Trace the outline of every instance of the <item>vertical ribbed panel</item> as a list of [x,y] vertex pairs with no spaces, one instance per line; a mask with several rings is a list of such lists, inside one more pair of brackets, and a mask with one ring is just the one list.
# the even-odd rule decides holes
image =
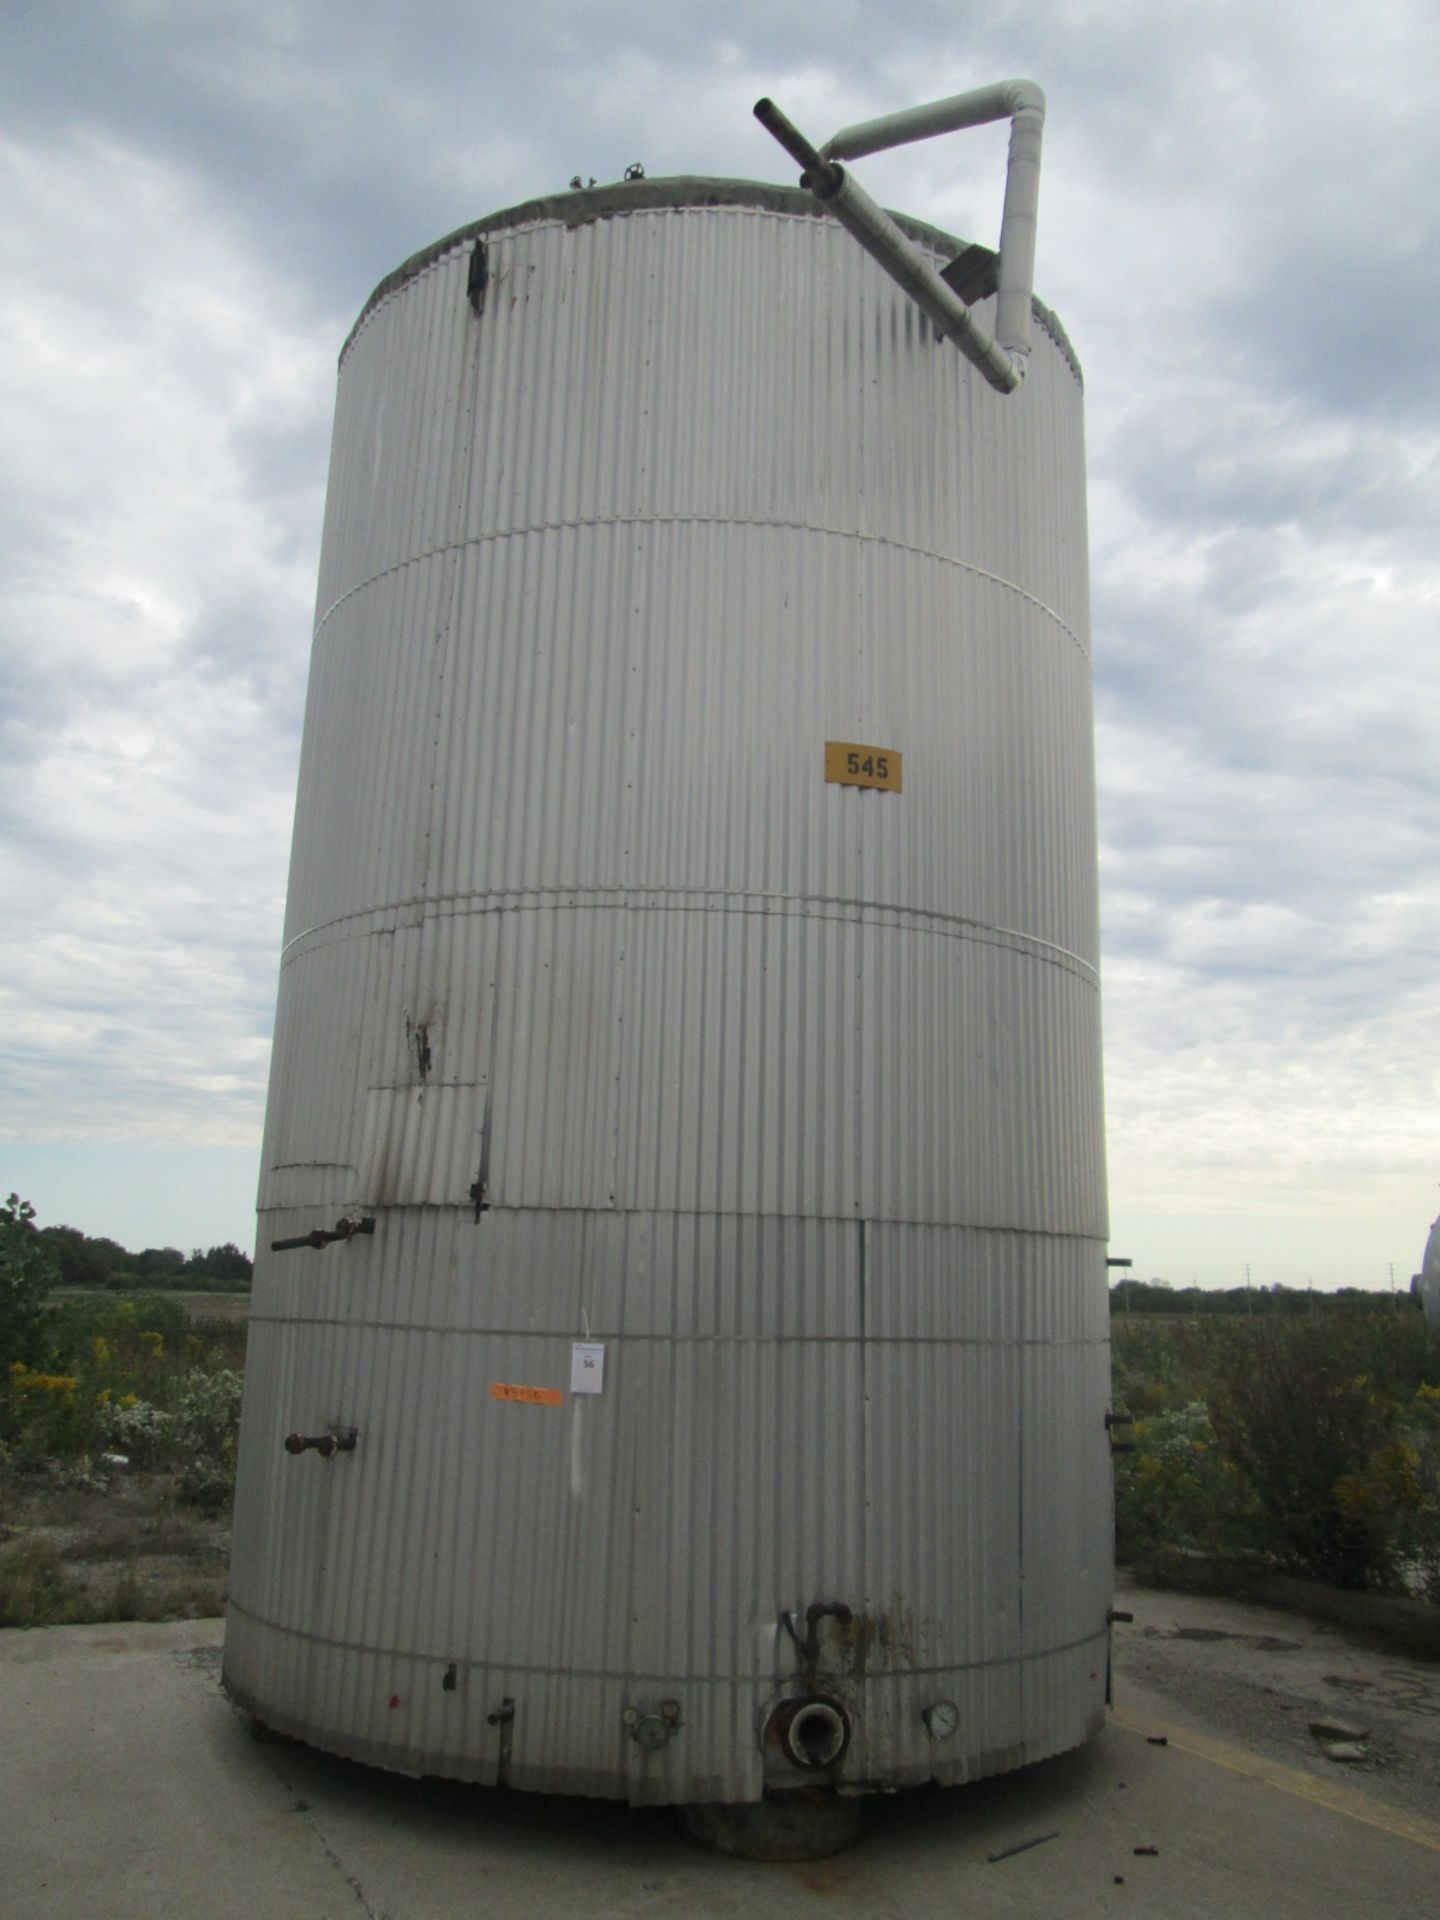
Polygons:
[[[797,1675],[781,1612],[844,1600],[853,1626],[823,1629],[819,1681],[853,1716],[845,1781],[960,1780],[1073,1744],[1099,1711],[1110,1588],[1104,1213],[1083,462],[1079,378],[1057,332],[1041,330],[1021,393],[1000,400],[842,233],[800,196],[706,183],[647,183],[486,222],[489,291],[478,319],[465,298],[473,236],[438,248],[376,296],[342,361],[267,1128],[225,1672],[234,1693],[277,1727],[393,1767],[652,1800],[751,1800],[766,1779],[758,1730]],[[825,784],[824,741],[858,740],[904,753],[902,795]],[[275,1257],[267,1243],[363,1210],[374,1236]],[[621,1714],[679,1701],[684,1727],[654,1755],[627,1736]],[[282,1453],[286,1432],[356,1425],[359,1449],[332,1461]],[[605,1392],[568,1395],[570,1343],[606,1343]],[[932,1742],[921,1710],[942,1697],[960,1707],[960,1732]],[[558,1407],[495,1400],[494,1382],[562,1390]]]

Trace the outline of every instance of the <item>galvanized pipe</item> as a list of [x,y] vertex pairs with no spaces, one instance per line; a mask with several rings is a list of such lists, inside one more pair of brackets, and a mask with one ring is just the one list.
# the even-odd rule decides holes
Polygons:
[[1024,372],[970,316],[970,307],[946,285],[924,255],[846,169],[838,169],[841,180],[839,191],[826,197],[826,204],[839,222],[902,288],[1001,394],[1014,394]]
[[999,249],[998,290],[995,338],[1011,355],[1029,353],[1041,151],[1045,113],[1044,92],[1030,80],[1015,79],[843,128],[820,150],[826,159],[852,159],[949,132],[1009,118],[1011,129]]
[[941,278],[939,272],[846,171],[837,167],[842,179],[838,190],[823,197],[823,203],[867,251],[882,266],[999,392],[1012,392],[1023,376],[1023,360],[1018,367],[1008,351],[973,320],[967,306]]
[[1029,353],[1035,259],[1041,150],[1044,121],[1044,100],[1038,88],[1032,89],[1038,103],[1019,106],[1012,118],[1000,238],[996,322],[996,340],[1011,353]]
[[[803,182],[1000,392],[1013,392],[1023,379],[1029,348],[1044,95],[1033,83],[1017,79],[844,128],[818,151],[768,97],[756,103],[755,116],[805,170]],[[1012,121],[998,267],[998,293],[994,336],[976,324],[966,306],[894,223],[837,162],[1006,117]]]
[[803,183],[824,199],[837,190],[843,177],[841,168],[831,165],[769,98],[765,97],[756,103],[753,110],[756,118],[802,168],[806,177]]
[[999,391],[1010,392],[1020,383],[1021,370],[971,318],[968,309],[929,262],[844,168],[823,158],[768,97],[756,103],[755,116],[791,155],[807,168],[802,181],[949,339],[953,341]]
[[845,127],[820,149],[825,158],[849,160],[953,131],[1027,114],[1037,114],[1043,124],[1046,103],[1041,89],[1029,81],[1017,78]]

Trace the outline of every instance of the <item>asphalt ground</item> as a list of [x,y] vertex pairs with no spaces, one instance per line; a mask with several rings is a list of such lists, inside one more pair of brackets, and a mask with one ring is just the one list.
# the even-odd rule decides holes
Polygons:
[[[862,1842],[839,1858],[802,1866],[757,1865],[703,1852],[684,1840],[663,1812],[397,1778],[289,1744],[258,1742],[218,1689],[220,1622],[0,1632],[0,1911],[10,1920],[427,1920],[431,1916],[811,1915],[962,1916],[1227,1916],[1430,1920],[1440,1908],[1440,1829],[1431,1778],[1440,1718],[1427,1710],[1440,1670],[1395,1661],[1295,1615],[1138,1591],[1122,1598],[1137,1620],[1117,1633],[1118,1706],[1103,1732],[1082,1751],[973,1788],[893,1796],[873,1803]],[[1308,1722],[1344,1709],[1366,1758],[1343,1764],[1327,1759]]]
[[[1131,1587],[1116,1602],[1136,1614],[1133,1624],[1116,1628],[1115,1661],[1117,1696],[1122,1712],[1128,1702],[1203,1735],[1330,1783],[1343,1782],[1364,1797],[1440,1821],[1440,1664],[1377,1649],[1356,1629],[1263,1606]],[[1336,1745],[1356,1750],[1346,1762],[1328,1757]],[[1338,1739],[1311,1729],[1335,1728]]]

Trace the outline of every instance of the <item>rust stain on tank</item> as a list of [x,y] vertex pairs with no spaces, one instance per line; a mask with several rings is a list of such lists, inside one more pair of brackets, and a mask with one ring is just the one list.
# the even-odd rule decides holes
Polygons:
[[841,1670],[858,1679],[871,1672],[913,1667],[915,1663],[913,1620],[903,1596],[896,1594],[886,1609],[869,1614],[854,1610],[849,1621],[843,1624],[833,1619],[826,1621],[827,1650],[836,1658]]

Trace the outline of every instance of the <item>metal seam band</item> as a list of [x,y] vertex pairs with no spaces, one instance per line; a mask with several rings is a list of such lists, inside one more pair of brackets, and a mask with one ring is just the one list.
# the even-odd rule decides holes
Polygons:
[[[282,947],[282,968],[306,953],[348,937],[369,937],[398,930],[401,924],[417,926],[428,918],[457,918],[490,913],[622,909],[626,911],[752,914],[763,917],[827,920],[849,925],[974,941],[1053,964],[1098,987],[1098,968],[1069,949],[1030,934],[958,916],[883,902],[848,900],[838,897],[705,888],[619,884],[612,886],[552,886],[415,897],[342,914],[293,935]],[[655,905],[643,895],[682,900],[680,905]],[[378,922],[356,933],[356,923],[366,920]],[[879,915],[906,916],[900,921],[882,920]],[[841,910],[815,914],[814,906]],[[736,901],[764,903],[733,906]]]
[[[743,1345],[770,1346],[795,1345],[877,1347],[974,1348],[991,1353],[1033,1348],[1072,1352],[1109,1348],[1109,1333],[1063,1339],[1046,1333],[1023,1337],[941,1336],[922,1334],[889,1335],[850,1333],[814,1334],[636,1332],[611,1330],[602,1337],[611,1344],[656,1343],[663,1345]],[[480,1338],[498,1340],[572,1341],[576,1336],[573,1328],[550,1332],[528,1328],[490,1327],[359,1319],[335,1315],[263,1313],[249,1313],[246,1325],[328,1328],[357,1333]]]
[[1046,603],[1016,583],[966,560],[886,535],[779,518],[759,518],[734,515],[695,515],[650,513],[552,521],[478,534],[426,549],[397,561],[349,588],[328,606],[315,625],[312,640],[318,640],[327,623],[349,600],[392,575],[428,560],[443,558],[474,547],[542,534],[614,527],[679,526],[738,527],[805,533],[879,546],[966,572],[1011,592],[1044,615],[1072,642],[1088,665],[1090,657],[1083,639]]
[[[446,1667],[454,1657],[448,1653],[429,1654],[346,1640],[302,1630],[270,1617],[230,1595],[227,1605],[258,1627],[332,1651],[385,1659],[394,1663]],[[907,1666],[901,1671],[865,1676],[878,1682],[1021,1667],[1107,1641],[1107,1629],[1052,1647],[1004,1655],[992,1660],[929,1667]],[[468,1667],[490,1667],[501,1673],[533,1675],[542,1679],[610,1680],[634,1685],[637,1677],[630,1669],[591,1669],[568,1666],[560,1673],[555,1667],[497,1659],[466,1661]],[[666,1675],[649,1674],[642,1677],[650,1685],[748,1687],[773,1685],[773,1678],[765,1674]]]

